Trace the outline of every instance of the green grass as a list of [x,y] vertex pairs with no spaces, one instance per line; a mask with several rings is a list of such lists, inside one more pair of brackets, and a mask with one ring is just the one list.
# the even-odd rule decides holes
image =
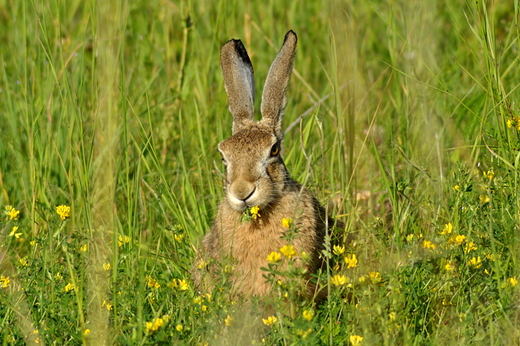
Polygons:
[[[437,1],[284,1],[248,2],[135,1],[103,6],[95,1],[0,1],[0,207],[12,206],[21,213],[17,219],[0,214],[0,339],[4,345],[149,344],[223,345],[240,343],[252,332],[253,343],[271,345],[348,345],[355,334],[363,337],[362,345],[520,345],[519,279],[520,165],[519,56],[518,1],[491,2]],[[189,272],[194,260],[194,248],[210,226],[222,193],[222,171],[217,144],[231,133],[231,122],[219,64],[219,47],[230,38],[242,38],[255,66],[257,90],[261,90],[269,67],[289,28],[300,36],[284,123],[285,129],[303,114],[308,114],[285,135],[284,156],[292,176],[310,188],[331,213],[358,234],[358,242],[340,254],[328,253],[340,269],[331,268],[319,277],[326,282],[344,274],[347,284],[330,286],[330,298],[320,306],[292,299],[296,287],[274,285],[270,314],[248,314],[256,304],[229,300],[225,279],[211,297],[194,291]],[[58,205],[71,206],[70,216],[62,221],[55,210]],[[346,254],[357,254],[357,266],[347,269]],[[278,317],[271,327],[261,323],[269,315]],[[164,321],[152,332],[146,322]],[[284,293],[293,303],[284,303]]]

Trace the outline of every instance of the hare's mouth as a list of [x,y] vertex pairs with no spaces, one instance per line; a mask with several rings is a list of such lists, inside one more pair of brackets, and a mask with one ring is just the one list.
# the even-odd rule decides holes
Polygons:
[[241,212],[248,208],[265,204],[263,200],[257,194],[255,189],[245,197],[239,198],[242,196],[237,196],[229,191],[227,198],[230,206],[235,210]]

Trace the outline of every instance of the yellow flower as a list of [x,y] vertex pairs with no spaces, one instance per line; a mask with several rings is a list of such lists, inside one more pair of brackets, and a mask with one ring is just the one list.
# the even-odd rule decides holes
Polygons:
[[203,259],[200,259],[197,265],[198,270],[199,269],[202,269],[206,267],[208,263]]
[[376,284],[382,281],[380,272],[374,271],[370,271],[368,275],[372,283],[372,284]]
[[174,234],[174,239],[178,242],[182,242],[182,241],[184,238],[184,233],[180,233],[182,234]]
[[437,246],[430,241],[426,240],[424,241],[423,242],[423,248],[426,249],[435,250],[436,247]]
[[448,242],[451,244],[460,245],[466,240],[466,236],[464,235],[460,235],[454,234],[449,240]]
[[274,263],[279,262],[281,259],[281,254],[279,252],[273,251],[267,257],[267,262]]
[[307,329],[307,331],[304,331],[300,329],[297,330],[297,335],[298,335],[303,339],[301,340],[305,340],[308,335],[312,332],[312,329]]
[[259,211],[260,209],[258,205],[251,207],[250,211],[251,213],[251,217],[256,220],[259,216],[260,217]]
[[178,332],[182,332],[183,330],[183,325],[181,324],[177,324],[175,328]]
[[187,281],[184,279],[173,279],[171,282],[167,283],[167,287],[172,288],[177,288],[182,291],[188,290],[189,289],[189,285]]
[[480,256],[476,257],[472,257],[472,259],[468,261],[468,265],[472,266],[476,268],[480,268],[482,265],[482,261],[480,257]]
[[453,226],[450,221],[450,223],[444,225],[444,227],[442,231],[441,232],[442,235],[451,234],[453,230]]
[[336,286],[341,286],[346,284],[347,282],[348,284],[348,278],[344,275],[336,274],[330,279],[330,283]]
[[155,279],[150,276],[146,276],[147,283],[148,287],[157,289],[160,288],[160,284],[158,283],[156,279]]
[[508,128],[512,128],[513,127],[515,122],[513,118],[512,120],[511,118],[507,120],[506,123],[506,124]]
[[461,191],[461,189],[460,185],[454,185],[453,188],[453,190],[457,191]]
[[333,253],[336,255],[340,255],[344,253],[345,251],[345,247],[343,246],[338,245],[334,245],[333,248]]
[[9,234],[10,237],[14,236],[17,240],[22,234],[20,231],[20,233],[16,233],[16,231],[17,231],[19,227],[18,226],[14,226]]
[[5,288],[9,287],[10,283],[11,282],[9,277],[7,276],[1,275],[0,278],[0,288]]
[[225,326],[231,326],[233,322],[233,318],[228,314],[226,318],[225,317],[224,322]]
[[58,215],[59,215],[61,220],[63,220],[67,219],[70,215],[70,210],[71,210],[70,206],[63,205],[59,205],[61,206],[56,207],[56,211]]
[[511,286],[511,287],[515,287],[518,283],[518,280],[516,278],[512,277],[511,277],[506,280]]
[[411,242],[413,240],[414,236],[414,235],[415,234],[411,233],[407,235],[405,239],[406,239],[407,242]]
[[486,172],[484,171],[483,173],[484,177],[488,177],[486,178],[491,179],[495,176],[493,170],[489,170]]
[[109,298],[105,298],[103,302],[102,303],[102,307],[104,307],[109,311],[111,311],[113,306],[112,302],[107,299]]
[[278,320],[279,319],[275,316],[270,316],[266,319],[262,319],[262,320],[265,325],[270,326],[274,325]]
[[356,254],[347,254],[344,258],[345,261],[347,265],[347,269],[357,267],[358,261]]
[[279,249],[279,250],[284,256],[290,259],[295,256],[297,256],[297,254],[294,247],[291,245],[286,245]]
[[65,287],[64,289],[67,293],[71,291],[75,290],[76,287],[75,286],[73,283],[68,283]]
[[88,244],[83,244],[85,245],[81,246],[79,250],[82,252],[87,252],[88,250]]
[[5,214],[9,216],[9,220],[17,220],[19,217],[20,211],[13,207],[9,205],[8,204],[5,208]]
[[362,336],[356,335],[351,335],[349,339],[352,346],[356,346],[360,345],[364,338]]
[[109,263],[103,263],[103,268],[105,271],[109,271],[111,268],[111,264]]
[[487,195],[480,195],[479,198],[481,204],[485,204],[490,202],[490,197]]
[[125,244],[130,242],[130,240],[131,240],[129,236],[125,236],[119,235],[118,240],[118,246],[121,247]]
[[20,258],[19,261],[20,265],[24,266],[28,266],[28,262],[26,257],[22,257],[24,258]]
[[146,333],[150,333],[149,334],[156,331],[164,324],[164,320],[161,318],[157,318],[150,322],[146,322],[146,326],[145,329]]
[[395,312],[390,312],[388,316],[390,321],[395,321],[397,318],[397,313]]
[[289,228],[291,225],[293,221],[292,218],[282,218],[282,227],[287,228]]
[[468,253],[472,251],[477,249],[477,247],[474,242],[470,242],[466,243],[466,244],[464,248],[464,253]]
[[455,269],[456,268],[454,264],[450,263],[448,263],[445,265],[445,269],[448,271],[451,271]]
[[312,310],[304,310],[302,314],[303,318],[309,321],[310,321],[314,318],[315,312]]
[[87,328],[87,329],[84,330],[83,333],[84,336],[88,336],[90,334],[91,330]]
[[184,279],[180,280],[178,280],[178,286],[179,290],[184,291],[188,290],[189,289],[189,285],[187,281]]

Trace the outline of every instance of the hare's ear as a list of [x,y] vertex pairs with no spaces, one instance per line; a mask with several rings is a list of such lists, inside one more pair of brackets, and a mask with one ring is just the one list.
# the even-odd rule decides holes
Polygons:
[[241,128],[254,120],[254,74],[252,65],[246,50],[241,41],[233,39],[227,42],[221,49],[221,67],[223,72],[225,87],[228,96],[229,104],[229,109],[233,117],[233,127],[232,132],[235,133]]
[[297,41],[297,36],[291,29],[285,36],[284,42],[277,56],[271,66],[267,77],[262,96],[261,108],[262,118],[262,122],[267,124],[273,128],[277,137],[281,138],[283,134],[281,127],[283,112],[287,102],[286,92],[292,71]]

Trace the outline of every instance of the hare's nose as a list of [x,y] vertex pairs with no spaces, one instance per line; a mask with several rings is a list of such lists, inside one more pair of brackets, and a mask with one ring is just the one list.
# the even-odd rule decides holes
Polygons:
[[249,182],[241,181],[243,182],[237,182],[233,184],[230,188],[230,191],[234,197],[242,201],[245,201],[253,195],[256,189],[255,185]]

